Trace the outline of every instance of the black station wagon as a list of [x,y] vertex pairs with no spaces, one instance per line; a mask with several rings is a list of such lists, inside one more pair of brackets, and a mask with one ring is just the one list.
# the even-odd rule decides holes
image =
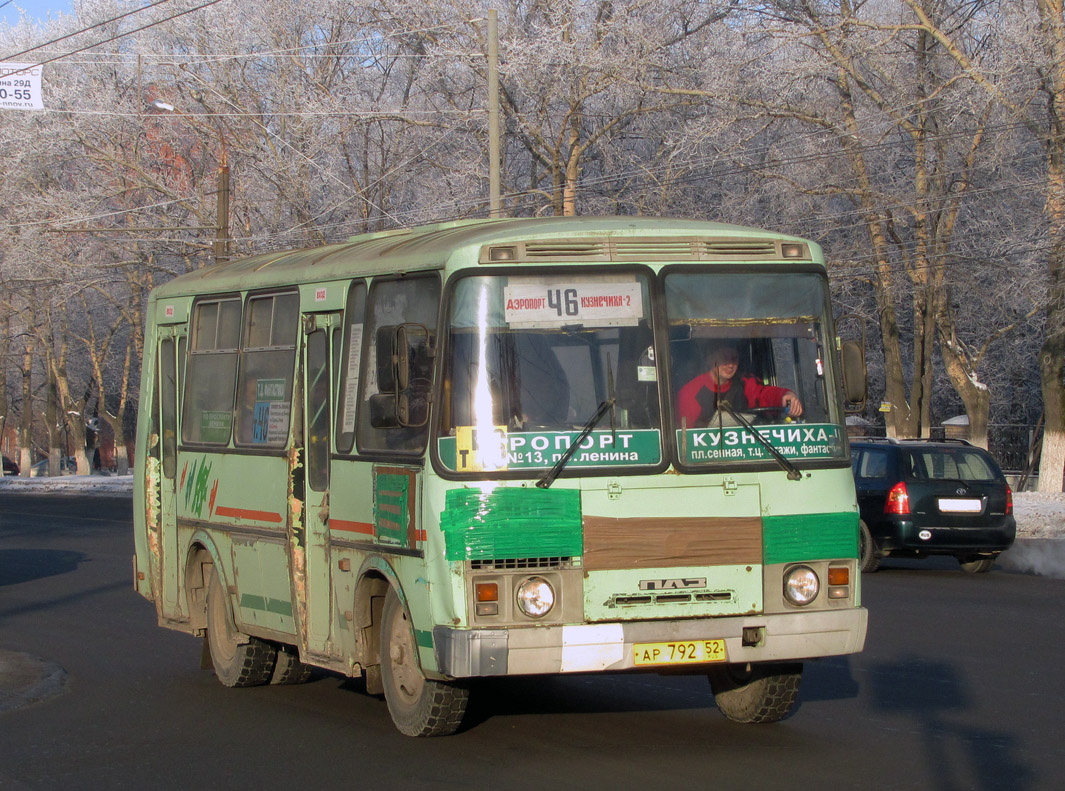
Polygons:
[[922,440],[864,439],[851,441],[852,463],[861,520],[861,563],[863,572],[876,571],[883,556],[922,558],[931,555],[954,555],[966,572],[988,572],[998,554],[1012,545],[1016,531],[1011,489],[997,464],[987,452],[962,440]]

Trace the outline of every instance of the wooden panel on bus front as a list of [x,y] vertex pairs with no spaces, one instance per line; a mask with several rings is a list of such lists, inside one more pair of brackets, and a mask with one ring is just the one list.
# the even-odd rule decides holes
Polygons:
[[657,568],[723,565],[756,565],[762,563],[762,521],[760,517],[621,518],[600,517],[585,515],[583,519],[584,537],[583,567],[588,571],[642,568]]

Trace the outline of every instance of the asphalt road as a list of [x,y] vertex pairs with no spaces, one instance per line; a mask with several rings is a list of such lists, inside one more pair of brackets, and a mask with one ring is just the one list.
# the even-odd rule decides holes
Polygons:
[[14,683],[13,666],[39,682],[33,704],[0,694],[0,789],[111,789],[436,788],[774,789],[1061,789],[1065,758],[1060,711],[1065,697],[1065,581],[1000,570],[967,576],[951,561],[892,563],[865,579],[865,602],[871,613],[867,650],[859,656],[808,663],[794,716],[775,725],[745,726],[729,723],[715,708],[705,678],[680,676],[626,675],[497,680],[481,685],[464,729],[452,738],[413,740],[397,734],[380,699],[366,695],[359,682],[324,674],[300,686],[225,690],[200,664],[201,640],[155,627],[154,607],[132,591],[130,503],[128,497],[0,495],[0,686]]

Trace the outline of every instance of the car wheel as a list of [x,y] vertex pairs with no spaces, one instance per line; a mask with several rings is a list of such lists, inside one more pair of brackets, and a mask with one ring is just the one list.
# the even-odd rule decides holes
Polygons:
[[961,566],[962,570],[968,573],[986,573],[994,566],[995,557],[965,556],[959,556],[958,560]]
[[860,520],[859,526],[860,530],[859,553],[859,559],[862,572],[869,573],[877,571],[880,565],[882,556],[865,522]]

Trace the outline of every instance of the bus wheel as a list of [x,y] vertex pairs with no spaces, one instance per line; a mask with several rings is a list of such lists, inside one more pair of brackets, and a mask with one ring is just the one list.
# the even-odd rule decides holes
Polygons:
[[313,670],[312,666],[299,661],[297,648],[286,646],[277,646],[275,665],[269,683],[273,685],[285,685],[300,684],[309,680]]
[[718,709],[729,719],[741,723],[762,723],[779,721],[789,713],[797,697],[803,667],[802,663],[774,664],[731,664],[714,668],[709,673],[709,680]]
[[226,687],[242,687],[266,684],[270,679],[275,666],[277,650],[270,644],[256,638],[243,635],[235,628],[226,606],[226,594],[216,570],[212,566],[207,594],[206,613],[209,651],[215,673],[220,682]]
[[390,587],[383,608],[381,635],[381,676],[386,702],[392,718],[399,731],[408,736],[439,736],[454,733],[461,723],[468,701],[468,689],[462,686],[426,679],[420,668],[412,625],[406,610],[395,591]]
[[869,529],[864,521],[860,521],[859,561],[862,572],[869,573],[877,571],[880,565],[881,559],[881,554],[873,538]]

